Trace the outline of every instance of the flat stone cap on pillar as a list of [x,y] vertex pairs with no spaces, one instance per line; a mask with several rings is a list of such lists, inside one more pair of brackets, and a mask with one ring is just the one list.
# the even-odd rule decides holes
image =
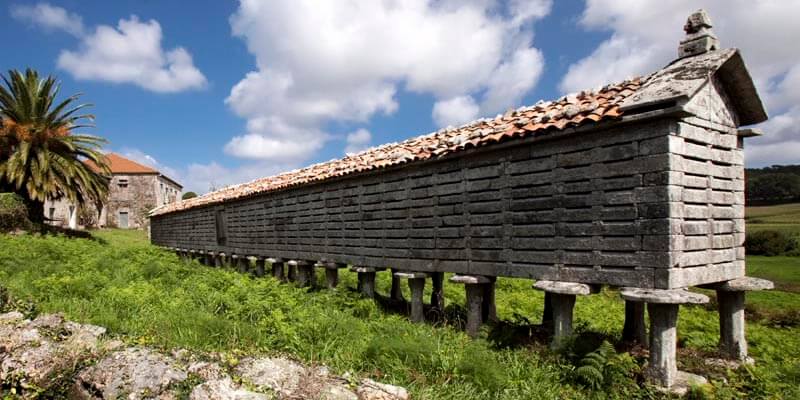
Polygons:
[[483,284],[490,283],[492,280],[484,276],[476,275],[453,275],[449,280],[454,283],[467,284]]
[[752,291],[769,290],[774,289],[774,282],[764,279],[752,277],[743,277],[721,282],[719,282],[706,285],[701,285],[701,287],[711,289],[723,291]]
[[541,280],[534,283],[533,288],[547,292],[559,294],[572,295],[587,295],[598,292],[599,288],[594,285],[580,283],[555,281]]
[[282,263],[283,261],[282,259],[278,258],[266,258],[265,261],[271,264],[278,263]]
[[709,302],[709,298],[702,294],[690,292],[684,289],[655,289],[633,288],[623,288],[620,292],[621,296],[624,300],[657,304],[704,304]]
[[247,259],[251,261],[255,261],[263,259],[263,257],[259,256],[248,256]]
[[395,272],[394,275],[395,277],[407,279],[423,279],[428,277],[428,273],[418,272]]
[[359,273],[367,273],[376,272],[376,268],[370,267],[352,266],[351,271]]
[[303,260],[290,260],[286,263],[290,266],[302,266],[309,265],[309,263],[307,261]]

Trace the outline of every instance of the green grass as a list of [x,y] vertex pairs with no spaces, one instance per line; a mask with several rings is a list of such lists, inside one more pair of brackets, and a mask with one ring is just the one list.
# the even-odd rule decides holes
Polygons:
[[[576,355],[549,353],[545,340],[534,325],[541,319],[543,295],[531,288],[531,280],[499,279],[497,289],[498,314],[504,323],[475,340],[468,339],[458,327],[465,295],[461,286],[446,283],[447,323],[413,325],[402,315],[359,297],[352,288],[357,284],[355,274],[343,271],[339,291],[300,289],[268,278],[257,279],[230,271],[180,262],[175,255],[149,245],[141,231],[96,231],[97,241],[56,237],[0,235],[0,285],[7,287],[14,297],[32,300],[41,312],[61,312],[78,321],[106,326],[110,333],[130,342],[165,348],[186,348],[204,351],[224,351],[236,356],[253,353],[285,353],[307,362],[327,364],[338,373],[348,371],[410,388],[415,399],[553,399],[660,398],[660,394],[640,383],[641,375],[633,370],[630,377],[598,392],[577,385],[573,373],[576,357],[595,348],[604,338],[617,343],[623,322],[623,304],[617,292],[611,290],[578,299],[575,310],[577,338],[572,348]],[[712,398],[800,398],[800,326],[776,322],[774,313],[800,304],[800,293],[780,292],[747,295],[756,319],[747,324],[751,353],[759,362],[754,368],[733,373],[704,366],[702,358],[714,353],[718,336],[718,318],[712,306],[681,306],[679,326],[681,368],[706,374],[713,379]],[[794,260],[774,261],[765,257],[750,259],[753,274],[796,282],[797,275],[780,270]],[[390,284],[388,274],[379,274],[378,291],[387,294]]]
[[787,204],[767,206],[746,207],[746,219],[748,231],[767,230],[774,230],[781,231],[796,236],[800,236],[800,203]]

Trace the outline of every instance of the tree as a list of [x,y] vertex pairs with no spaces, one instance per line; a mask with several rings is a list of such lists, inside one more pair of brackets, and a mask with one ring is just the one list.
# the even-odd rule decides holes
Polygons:
[[[80,94],[73,95],[56,104],[56,98],[61,87],[54,77],[40,78],[36,71],[27,68],[24,74],[16,70],[9,71],[7,76],[2,76],[4,85],[0,85],[0,191],[15,192],[25,200],[31,222],[40,222],[44,220],[44,200],[66,198],[75,204],[82,205],[90,201],[99,203],[107,194],[110,172],[101,150],[104,139],[92,135],[76,134],[74,130],[93,125],[81,124],[85,120],[91,121],[95,118],[89,114],[77,114],[81,110],[91,105],[87,104],[74,105]],[[85,161],[91,161],[92,167]]]
[[186,200],[197,197],[198,195],[194,192],[190,191],[185,193],[182,195],[182,200]]

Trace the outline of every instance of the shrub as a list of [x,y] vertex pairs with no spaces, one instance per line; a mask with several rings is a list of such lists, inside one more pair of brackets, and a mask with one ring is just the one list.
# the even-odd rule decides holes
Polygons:
[[796,252],[798,248],[798,244],[796,239],[784,232],[772,230],[765,230],[749,233],[746,238],[745,245],[747,254],[773,256]]
[[0,231],[9,231],[17,229],[28,229],[30,226],[27,209],[22,198],[14,193],[0,193]]

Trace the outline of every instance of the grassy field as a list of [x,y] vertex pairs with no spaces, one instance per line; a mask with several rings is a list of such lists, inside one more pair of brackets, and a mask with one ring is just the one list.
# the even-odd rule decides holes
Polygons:
[[[531,281],[516,279],[499,279],[497,291],[498,314],[504,322],[484,331],[480,340],[470,340],[461,331],[464,295],[462,286],[445,284],[446,314],[439,322],[415,325],[394,309],[360,297],[355,293],[356,275],[345,271],[338,291],[300,289],[268,278],[258,279],[231,271],[183,263],[173,254],[150,246],[140,231],[98,231],[96,240],[0,235],[0,282],[18,301],[17,305],[32,312],[64,312],[70,319],[107,326],[110,333],[130,342],[170,349],[179,348],[226,352],[235,358],[250,353],[285,353],[307,362],[327,364],[340,374],[346,371],[409,387],[416,399],[648,399],[665,397],[642,382],[640,367],[644,361],[639,351],[614,359],[619,371],[595,390],[584,385],[575,372],[579,356],[597,347],[604,339],[618,345],[623,319],[623,303],[613,289],[578,299],[575,312],[578,337],[566,353],[556,354],[547,351],[547,342],[539,327],[543,302],[542,293],[531,289]],[[714,355],[718,338],[718,319],[713,305],[681,307],[679,326],[681,368],[710,376],[713,385],[693,394],[697,398],[800,398],[800,328],[798,324],[800,267],[795,258],[748,258],[751,274],[779,281],[782,290],[748,295],[748,336],[752,355],[758,360],[756,367],[729,371],[705,365],[703,359]],[[386,274],[379,274],[378,291],[387,294],[391,282]]]
[[800,203],[769,206],[747,207],[746,212],[747,231],[770,230],[776,230],[785,232],[795,236],[800,236]]

